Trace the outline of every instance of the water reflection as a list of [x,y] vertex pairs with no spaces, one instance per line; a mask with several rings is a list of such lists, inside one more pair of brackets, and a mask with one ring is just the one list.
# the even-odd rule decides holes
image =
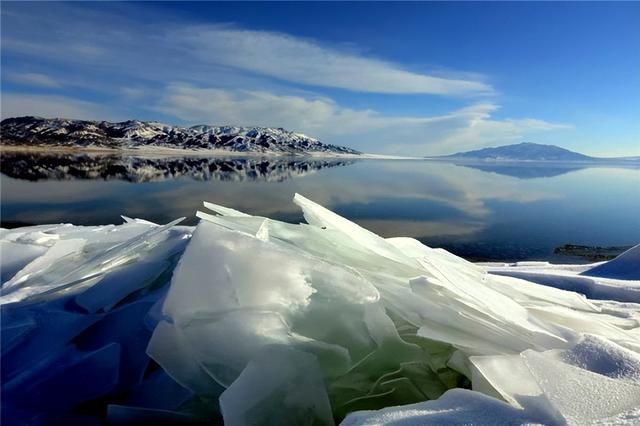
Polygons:
[[443,162],[374,160],[338,160],[295,158],[214,158],[210,157],[160,158],[110,156],[2,156],[1,212],[3,225],[71,222],[77,224],[120,223],[120,214],[165,223],[177,217],[186,216],[188,225],[197,223],[194,213],[204,200],[232,207],[248,213],[293,222],[304,221],[299,209],[291,202],[293,194],[299,192],[382,236],[410,236],[476,260],[553,259],[553,249],[564,244],[600,245],[630,245],[640,242],[640,169],[606,168],[563,169],[563,173],[523,167],[516,175]]
[[466,167],[491,173],[514,177],[521,179],[546,178],[558,176],[584,169],[588,167],[587,165],[564,163],[550,164],[538,163],[524,164],[506,164],[482,162],[483,163],[454,163],[457,165]]
[[0,155],[0,166],[2,173],[13,178],[32,181],[49,180],[70,180],[81,179],[118,180],[141,183],[188,177],[202,181],[216,180],[223,181],[262,181],[277,182],[312,173],[321,169],[352,164],[354,160],[304,158],[300,157],[241,158],[199,157],[194,156],[176,157],[153,157],[86,154],[46,154],[22,152],[7,152]]

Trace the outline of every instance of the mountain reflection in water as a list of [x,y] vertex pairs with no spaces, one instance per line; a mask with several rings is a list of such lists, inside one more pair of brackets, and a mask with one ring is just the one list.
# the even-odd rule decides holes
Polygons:
[[322,169],[353,164],[355,160],[347,159],[296,157],[245,157],[239,158],[183,156],[157,157],[93,154],[52,154],[13,152],[3,152],[0,158],[0,166],[2,173],[12,178],[31,181],[50,180],[121,180],[138,183],[158,181],[186,177],[201,181],[217,180],[222,181],[256,181],[279,182],[296,177],[306,175]]
[[480,163],[461,163],[455,162],[454,164],[490,173],[495,173],[501,175],[513,177],[520,179],[525,179],[546,178],[560,176],[572,172],[581,170],[589,167],[588,165],[567,163],[563,164],[555,164],[535,163],[529,164],[515,163],[517,164],[509,163],[492,163],[488,162]]

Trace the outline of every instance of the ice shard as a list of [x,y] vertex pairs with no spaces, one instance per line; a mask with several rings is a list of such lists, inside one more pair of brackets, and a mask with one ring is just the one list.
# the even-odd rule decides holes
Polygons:
[[[244,398],[255,398],[248,377],[252,377],[256,386],[261,384],[259,376],[244,374],[250,367],[263,362],[263,349],[275,345],[315,356],[324,381],[334,418],[341,419],[350,412],[436,399],[450,388],[474,384],[474,389],[507,402],[542,421],[575,421],[575,408],[553,400],[566,397],[564,387],[545,390],[532,378],[530,404],[524,408],[514,396],[523,389],[492,383],[492,373],[521,369],[529,378],[533,374],[527,360],[538,360],[535,354],[571,350],[588,334],[634,352],[638,347],[638,324],[633,318],[634,308],[616,314],[579,294],[548,287],[513,277],[495,275],[451,254],[407,238],[384,239],[297,194],[293,201],[302,208],[307,224],[291,224],[254,216],[205,202],[205,207],[217,214],[198,212],[201,221],[175,272],[163,309],[165,318],[155,330],[148,352],[170,375],[193,392],[213,393],[218,385],[234,390],[224,394],[225,403],[237,413]],[[161,351],[165,341],[179,339],[180,352]],[[582,369],[588,374],[598,374],[587,368],[561,363],[558,369]],[[283,385],[272,384],[272,395],[261,395],[265,400],[284,391]],[[613,411],[626,411],[633,400],[618,405]],[[296,392],[311,399],[312,390],[301,388]],[[225,420],[240,418],[229,414]],[[232,424],[247,424],[233,419]]]

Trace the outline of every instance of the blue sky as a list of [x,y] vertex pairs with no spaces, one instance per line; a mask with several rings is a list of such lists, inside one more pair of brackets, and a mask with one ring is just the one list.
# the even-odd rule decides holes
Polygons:
[[35,115],[90,119],[121,120],[133,118],[185,125],[202,123],[273,126],[303,132],[327,142],[347,145],[364,151],[400,154],[437,154],[524,141],[549,143],[595,155],[640,155],[640,3],[283,3],[173,3],[169,2],[113,3],[24,3],[2,2],[2,116]]

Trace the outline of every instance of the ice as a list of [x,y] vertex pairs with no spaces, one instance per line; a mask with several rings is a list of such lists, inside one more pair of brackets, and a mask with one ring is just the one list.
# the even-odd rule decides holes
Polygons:
[[[471,361],[475,369],[474,389],[499,396],[516,406],[523,407],[526,411],[545,413],[560,423],[577,424],[588,424],[625,413],[633,413],[640,405],[640,354],[626,349],[604,338],[585,334],[582,340],[570,349],[539,352],[528,350],[518,355],[500,356],[472,357]],[[510,373],[505,375],[505,369]]]
[[515,277],[542,285],[580,293],[592,299],[626,301],[640,303],[640,245],[632,248],[623,253],[613,260],[589,265],[552,265],[546,262],[520,262],[508,265],[487,264],[483,267],[493,274]]
[[73,301],[88,312],[93,313],[100,311],[109,311],[119,302],[128,295],[138,290],[146,287],[156,279],[171,266],[171,262],[164,260],[160,260],[157,262],[152,262],[144,261],[138,262],[128,267],[117,268],[112,272],[76,296]]
[[[1,231],[0,244],[13,252],[3,260],[2,327],[3,422],[15,423],[91,421],[96,418],[116,424],[162,423],[289,424],[406,424],[578,424],[599,423],[632,424],[640,421],[640,304],[636,304],[636,247],[610,262],[582,267],[533,262],[510,265],[477,265],[409,238],[383,238],[297,194],[293,200],[302,210],[307,223],[293,224],[251,215],[210,203],[203,204],[211,213],[197,212],[200,221],[195,229],[124,217],[125,224],[93,227],[50,225]],[[62,378],[79,389],[68,390]],[[94,383],[80,383],[84,375]]]
[[[142,387],[152,362],[145,352],[151,333],[146,322],[150,310],[166,293],[172,271],[190,236],[191,229],[168,226],[161,227],[150,222],[131,220],[120,226],[75,227],[68,225],[50,225],[2,231],[1,244],[16,249],[24,249],[24,256],[12,252],[9,257],[9,274],[5,275],[6,251],[2,253],[3,281],[1,314],[2,360],[2,424],[102,424],[104,420],[95,415],[78,415],[78,407],[88,404],[81,412],[106,412],[106,405]],[[21,259],[19,269],[14,259]]]
[[92,352],[82,353],[70,348],[50,362],[40,365],[32,380],[28,382],[13,380],[4,385],[3,394],[3,408],[11,410],[21,410],[37,412],[65,411],[81,402],[96,399],[107,394],[116,386],[117,381],[120,351],[120,347],[116,342]]
[[613,379],[590,371],[553,360],[541,354],[531,351],[526,351],[523,355],[526,364],[538,384],[551,403],[562,415],[569,424],[584,424],[614,416],[640,407],[640,385]]
[[346,417],[340,426],[376,426],[383,425],[406,426],[445,425],[508,425],[541,424],[539,419],[523,410],[515,408],[503,402],[479,393],[463,389],[452,389],[447,392],[438,400],[385,408],[378,411],[365,411],[355,412]]
[[107,415],[107,421],[109,425],[117,425],[121,426],[125,425],[132,426],[151,424],[156,425],[192,425],[196,424],[201,425],[205,425],[209,423],[196,416],[190,414],[167,410],[113,405],[109,405]]
[[[331,388],[333,393],[349,400],[365,396],[372,391],[380,377],[398,369],[401,361],[416,361],[427,358],[420,347],[403,342],[379,303],[380,296],[376,288],[357,271],[335,265],[294,250],[294,243],[281,244],[282,234],[296,230],[288,225],[272,223],[268,241],[255,236],[264,220],[244,224],[243,232],[230,231],[208,222],[199,225],[175,273],[164,311],[173,319],[157,328],[149,348],[151,356],[180,382],[194,390],[210,377],[228,387],[263,347],[272,344],[285,344],[315,354],[326,377],[337,378]],[[156,348],[155,344],[163,340],[162,333],[181,336],[180,347],[192,349],[176,354]],[[197,360],[192,371],[200,371],[200,378],[189,377],[188,371],[183,369],[193,357]],[[353,383],[356,379],[362,383],[353,391]],[[414,370],[407,369],[408,374],[420,375]],[[304,244],[299,239],[295,244]]]
[[[332,413],[319,364],[314,356],[298,350],[276,345],[264,347],[253,359],[234,382],[220,397],[220,406],[226,424],[231,425],[267,424],[290,425],[334,425]],[[283,412],[288,413],[284,417]]]
[[3,355],[25,340],[35,331],[37,324],[35,320],[29,317],[25,317],[14,321],[9,325],[2,328],[0,349]]
[[[3,382],[30,371],[32,366],[45,361],[65,348],[70,341],[89,327],[101,319],[101,315],[87,315],[76,312],[67,311],[63,307],[40,304],[24,307],[10,306],[2,308],[2,334],[4,335],[5,328],[12,329],[17,323],[22,329],[22,333],[29,333],[20,337],[19,342],[14,342],[7,348],[3,348],[2,365],[2,378]],[[35,325],[27,324],[32,321]]]
[[190,400],[193,396],[192,392],[178,384],[161,369],[156,369],[143,381],[137,386],[132,389],[129,397],[126,402],[127,406],[155,409],[176,410]]
[[630,280],[640,280],[640,245],[637,245],[621,254],[613,260],[589,269],[583,272],[582,275],[597,277],[602,277],[623,279]]
[[[209,203],[204,206],[220,215],[198,212],[201,221],[174,274],[163,310],[166,319],[156,328],[148,352],[173,377],[196,393],[213,394],[218,384],[231,389],[253,362],[259,362],[261,351],[275,344],[311,354],[318,360],[334,416],[340,418],[349,412],[437,398],[448,389],[463,383],[463,376],[451,367],[469,375],[487,393],[519,405],[510,387],[497,391],[479,367],[464,367],[475,359],[490,359],[496,374],[518,367],[530,377],[531,373],[519,356],[526,351],[570,350],[587,332],[630,349],[639,343],[634,320],[604,312],[600,306],[581,295],[506,276],[496,276],[443,250],[433,249],[407,238],[384,239],[362,228],[297,194],[293,201],[302,208],[307,224],[294,225],[252,216]],[[563,419],[536,383],[527,408],[543,419]],[[235,388],[236,404],[251,396],[250,387]],[[179,343],[181,351],[170,353],[161,349],[163,340]]]
[[0,240],[0,260],[1,282],[5,282],[12,278],[19,271],[27,265],[44,254],[49,248],[42,245],[19,243],[12,241]]
[[121,348],[121,353],[118,365],[118,388],[124,389],[136,385],[142,381],[144,373],[149,363],[149,358],[144,354],[151,333],[146,329],[143,321],[139,321],[149,310],[154,301],[150,300],[139,300],[110,311],[104,318],[75,338],[75,344],[80,350],[90,351],[103,347],[113,342],[117,342]]
[[561,361],[587,370],[596,373],[616,379],[622,379],[634,382],[640,385],[640,354],[630,350],[611,342],[606,339],[591,335],[585,335],[582,341],[569,350],[565,351],[559,351],[556,358]]
[[[3,283],[0,304],[12,303],[44,296],[56,292],[77,290],[94,284],[108,272],[120,266],[137,260],[166,238],[165,232],[185,218],[181,218],[168,224],[160,226],[142,224],[142,232],[136,232],[127,239],[110,246],[104,247],[105,241],[82,233],[78,235],[71,234],[74,238],[59,239],[46,253],[28,264],[7,282]],[[132,228],[139,231],[140,223],[132,226],[123,225],[124,228]],[[84,247],[89,239],[96,240],[90,248]],[[107,244],[110,238],[105,238]]]
[[[84,239],[67,239],[63,240],[59,240],[42,255],[29,263],[15,274],[10,280],[3,284],[2,290],[3,296],[20,288],[28,287],[27,282],[45,274],[53,273],[52,269],[55,269],[55,265],[63,264],[70,265],[74,264],[74,257],[80,255],[85,243]],[[9,299],[14,302],[17,299]]]

